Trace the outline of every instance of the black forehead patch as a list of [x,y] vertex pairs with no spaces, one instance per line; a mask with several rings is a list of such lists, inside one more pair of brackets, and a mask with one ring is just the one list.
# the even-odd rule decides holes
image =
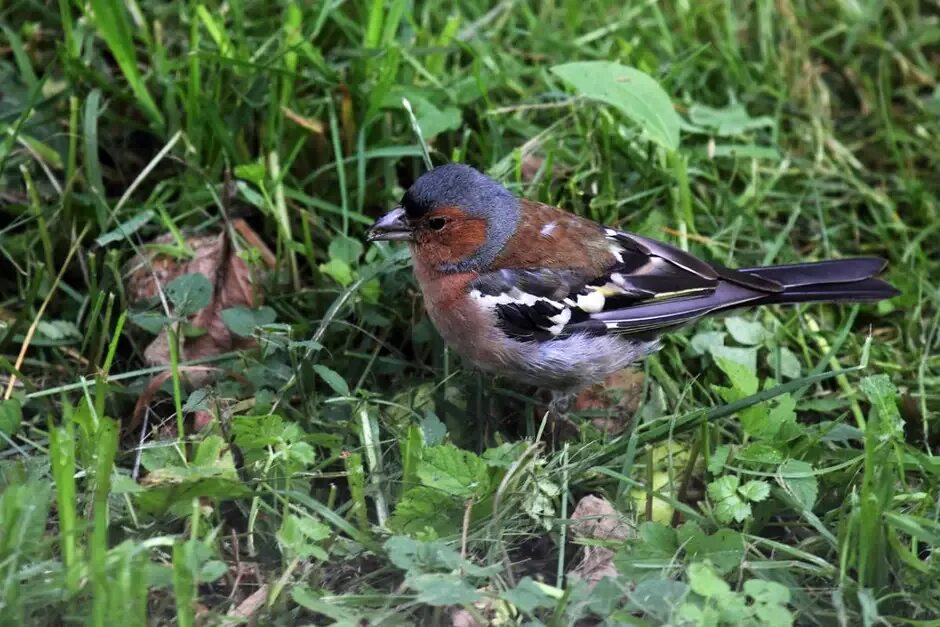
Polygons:
[[404,209],[408,218],[414,220],[419,219],[428,213],[432,207],[426,200],[417,198],[411,192],[410,188],[402,197],[400,204]]

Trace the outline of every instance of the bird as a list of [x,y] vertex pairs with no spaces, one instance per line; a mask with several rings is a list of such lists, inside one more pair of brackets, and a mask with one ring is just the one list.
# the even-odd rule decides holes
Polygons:
[[663,334],[715,314],[746,307],[817,302],[858,303],[889,299],[900,292],[878,277],[888,263],[878,257],[860,257],[771,266],[733,269],[705,260],[665,242],[607,226],[547,204],[518,197],[494,179],[463,163],[448,163],[425,171],[405,192],[399,204],[377,220],[367,232],[367,240],[407,242],[426,311],[447,345],[483,371],[551,391],[550,409],[563,415],[576,393],[660,349]]

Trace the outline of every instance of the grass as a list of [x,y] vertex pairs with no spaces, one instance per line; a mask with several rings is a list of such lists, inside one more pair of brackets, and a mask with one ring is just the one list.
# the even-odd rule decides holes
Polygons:
[[[408,3],[401,0],[303,3],[14,0],[0,6],[0,390],[0,622],[12,624],[296,624],[444,624],[463,617],[486,623],[564,625],[591,616],[610,624],[935,624],[940,618],[938,412],[940,408],[940,183],[940,21],[923,2],[599,2]],[[535,444],[544,411],[533,391],[482,376],[446,350],[425,317],[402,249],[362,245],[364,230],[426,166],[402,98],[409,99],[435,163],[466,161],[488,171],[520,194],[675,243],[718,262],[741,266],[863,254],[884,255],[902,296],[877,306],[772,308],[702,323],[672,335],[611,400],[577,415],[578,434],[564,443]],[[657,79],[683,121],[680,149],[649,142],[629,112],[581,100],[551,67],[593,59],[619,61]],[[569,520],[585,495],[600,495],[630,524],[626,539],[590,539]],[[183,277],[140,299],[128,263],[157,252],[143,278],[186,263],[212,280]],[[590,590],[569,573],[586,550],[609,549],[617,574]],[[161,332],[166,352],[156,361],[147,348]]]

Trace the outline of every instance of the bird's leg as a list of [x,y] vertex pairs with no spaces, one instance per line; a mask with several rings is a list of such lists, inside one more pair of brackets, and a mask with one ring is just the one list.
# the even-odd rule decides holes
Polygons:
[[551,392],[552,398],[549,404],[549,409],[553,417],[561,419],[566,417],[566,415],[571,407],[573,399],[573,395],[567,392],[553,391]]
[[577,438],[579,431],[577,425],[568,418],[568,413],[573,404],[574,394],[567,392],[553,391],[552,392],[552,398],[549,404],[549,421],[550,429],[556,439],[562,441]]

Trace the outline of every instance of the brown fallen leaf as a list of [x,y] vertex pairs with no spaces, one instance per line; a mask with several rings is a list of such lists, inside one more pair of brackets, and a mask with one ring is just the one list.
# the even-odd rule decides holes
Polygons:
[[[527,183],[531,183],[545,163],[546,159],[538,155],[531,153],[525,153],[522,158],[520,166],[521,170],[520,174],[523,181]],[[546,173],[548,181],[556,181],[562,178],[572,170],[565,166],[553,163],[551,170]]]
[[[571,517],[574,524],[570,527],[573,534],[577,539],[625,541],[634,535],[634,528],[623,519],[607,500],[590,494],[580,500]],[[569,576],[579,577],[592,586],[605,577],[616,577],[617,572],[613,563],[614,551],[606,547],[585,545],[581,560],[568,572]]]
[[[234,335],[224,323],[221,316],[222,310],[240,305],[255,308],[262,304],[261,290],[252,283],[253,278],[251,268],[238,254],[227,229],[217,234],[186,238],[186,245],[193,253],[191,258],[181,260],[171,255],[160,252],[145,253],[134,258],[128,263],[126,290],[131,303],[152,298],[171,281],[185,274],[200,273],[208,278],[214,289],[209,305],[189,318],[190,325],[205,330],[200,336],[183,338],[180,354],[181,361],[204,358],[254,346],[255,340]],[[145,349],[144,356],[147,363],[152,366],[168,365],[170,361],[169,338],[165,328]],[[261,258],[269,269],[273,267],[274,256],[244,220],[234,219],[233,226],[250,244],[259,249]],[[216,370],[187,370],[186,375],[191,384],[198,387],[210,379]],[[157,250],[175,243],[171,233],[152,240],[150,248]]]
[[483,627],[468,610],[461,608],[453,608],[450,613],[451,626],[454,627]]
[[264,584],[228,613],[229,617],[248,619],[248,624],[252,625],[256,623],[257,617],[254,615],[263,607],[267,600],[268,590],[268,585]]
[[630,424],[642,401],[645,378],[643,371],[636,369],[624,369],[607,377],[603,382],[585,389],[576,398],[574,404],[575,411],[603,410],[616,409],[615,414],[609,417],[598,417],[591,420],[594,426],[612,435],[620,434]]

